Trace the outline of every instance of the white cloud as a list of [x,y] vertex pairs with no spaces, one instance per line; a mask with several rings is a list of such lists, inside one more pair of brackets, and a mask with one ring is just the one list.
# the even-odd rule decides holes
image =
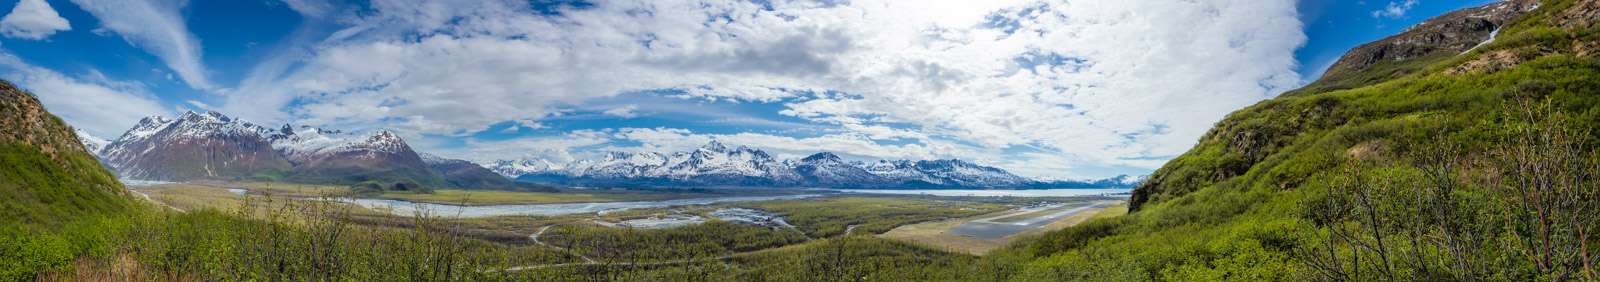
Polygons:
[[[632,91],[672,88],[694,99],[788,103],[784,114],[834,126],[840,131],[820,137],[800,138],[756,134],[716,136],[792,147],[793,152],[822,149],[873,156],[931,157],[958,156],[1021,164],[1048,158],[1058,170],[1034,170],[1036,175],[1075,175],[1087,167],[1155,167],[1188,148],[1223,115],[1299,84],[1293,53],[1305,40],[1293,1],[1211,0],[1183,1],[864,1],[824,4],[805,1],[772,1],[770,10],[754,3],[687,0],[600,0],[592,8],[563,10],[564,16],[548,17],[531,12],[526,1],[434,1],[378,0],[361,17],[340,19],[352,24],[321,42],[299,67],[265,80],[278,87],[238,91],[221,106],[231,112],[253,112],[252,120],[292,119],[314,124],[380,124],[414,132],[455,135],[485,130],[497,122],[542,120],[572,106]],[[681,142],[652,142],[663,147],[693,143],[699,134],[636,135],[640,138],[680,138]],[[866,146],[890,140],[917,140],[908,145]],[[1019,146],[1040,154],[1004,153]]]
[[626,118],[633,118],[639,116],[636,112],[638,107],[634,105],[624,105],[626,106],[619,107],[604,111],[603,114],[617,117]]
[[1371,11],[1372,18],[1403,18],[1412,8],[1418,4],[1418,0],[1405,0],[1402,2],[1390,1],[1383,9]]
[[7,37],[34,40],[42,40],[60,31],[67,31],[71,29],[69,22],[63,18],[47,3],[43,0],[21,0],[0,22],[0,33]]
[[203,64],[200,42],[188,30],[179,10],[188,2],[180,0],[73,0],[71,1],[100,20],[103,29],[114,32],[130,43],[158,57],[186,83],[195,89],[210,90],[217,88],[207,77],[207,70]]
[[0,75],[35,94],[50,111],[74,127],[82,129],[100,138],[115,139],[142,117],[169,113],[152,95],[137,87],[138,83],[110,81],[93,71],[88,78],[73,78],[45,68],[34,66],[7,52],[0,52]]
[[448,157],[468,160],[481,163],[487,163],[495,160],[512,159],[543,159],[555,162],[570,162],[580,157],[573,154],[576,148],[594,146],[605,144],[613,140],[605,133],[594,131],[574,131],[563,135],[495,141],[469,140],[466,146],[430,146],[413,142],[413,146],[419,146],[422,151]]

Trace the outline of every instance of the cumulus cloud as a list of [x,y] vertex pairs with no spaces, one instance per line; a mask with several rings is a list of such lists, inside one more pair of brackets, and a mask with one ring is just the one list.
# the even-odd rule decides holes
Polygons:
[[1418,4],[1418,0],[1406,0],[1402,2],[1390,1],[1383,9],[1371,11],[1372,18],[1403,18],[1412,8]]
[[0,34],[10,38],[37,40],[42,40],[60,31],[67,31],[71,29],[69,22],[63,18],[47,3],[43,0],[21,0],[4,18],[0,18]]
[[638,116],[637,112],[637,106],[633,105],[628,105],[619,107],[607,110],[603,112],[603,114],[617,117],[626,118],[633,118]]
[[35,94],[48,109],[69,124],[102,138],[113,139],[122,134],[136,121],[145,116],[170,113],[153,96],[147,93],[135,82],[110,81],[96,71],[85,77],[73,77],[29,64],[11,53],[0,51],[0,75]]
[[[339,20],[351,24],[327,38],[295,69],[264,79],[276,87],[235,92],[222,107],[263,120],[291,119],[314,124],[379,124],[419,133],[458,135],[482,131],[500,122],[540,121],[572,106],[625,93],[668,89],[692,99],[786,104],[782,114],[835,128],[821,137],[792,137],[758,134],[714,136],[732,143],[792,145],[792,152],[827,151],[913,158],[965,156],[1019,164],[1042,160],[1058,164],[1036,175],[1071,175],[1087,166],[1153,168],[1184,151],[1224,114],[1298,85],[1293,53],[1305,40],[1293,1],[1204,0],[1194,1],[853,1],[847,2],[775,1],[621,0],[597,2],[586,8],[560,8],[556,14],[539,12],[526,1],[470,1],[458,3],[404,0],[377,0],[367,12]],[[687,133],[618,131],[614,137],[667,147],[695,143],[711,136]],[[1004,153],[1019,147],[1038,154]]]
[[197,89],[208,90],[217,88],[207,77],[207,70],[203,64],[200,42],[188,30],[179,10],[188,2],[179,0],[73,0],[71,1],[100,20],[102,27],[119,35],[128,42],[158,57],[187,84]]

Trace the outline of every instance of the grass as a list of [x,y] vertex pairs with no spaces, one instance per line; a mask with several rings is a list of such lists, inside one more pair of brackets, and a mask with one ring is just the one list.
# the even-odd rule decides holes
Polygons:
[[121,192],[122,186],[91,157],[87,153],[73,152],[62,152],[59,159],[53,159],[35,146],[9,141],[0,141],[0,200],[0,224],[14,224],[38,226],[47,226],[81,217],[123,211],[131,206],[129,199]]
[[349,186],[337,185],[304,184],[300,183],[247,181],[197,181],[186,184],[222,188],[236,188],[245,189],[258,194],[270,194],[275,196],[298,197],[317,197],[347,195],[351,191]]
[[[1401,63],[1406,71],[1380,67],[1342,81],[1337,78],[1233,112],[1202,138],[1194,148],[1163,166],[1135,193],[1133,214],[1095,218],[1073,227],[1032,238],[991,254],[990,259],[1019,266],[1006,279],[1050,281],[1211,281],[1224,280],[1257,281],[1299,280],[1319,276],[1300,255],[1327,242],[1330,230],[1364,224],[1350,219],[1324,220],[1352,210],[1349,206],[1323,207],[1315,205],[1356,192],[1333,185],[1347,173],[1386,181],[1372,184],[1397,193],[1413,193],[1422,174],[1414,168],[1430,161],[1419,156],[1455,145],[1461,178],[1505,176],[1507,170],[1485,166],[1504,160],[1492,153],[1514,145],[1508,135],[1527,126],[1508,109],[1525,100],[1549,104],[1552,114],[1572,121],[1561,126],[1578,132],[1600,132],[1600,59],[1574,56],[1569,50],[1575,41],[1594,41],[1596,29],[1564,30],[1541,27],[1542,21],[1524,20],[1504,29],[1497,42],[1461,57],[1446,59],[1431,58]],[[1437,278],[1465,269],[1432,265],[1437,262],[1458,262],[1426,241],[1449,237],[1447,225],[1488,230],[1473,236],[1495,243],[1468,251],[1485,252],[1483,261],[1496,263],[1488,271],[1466,276],[1489,280],[1553,280],[1524,263],[1531,252],[1514,251],[1526,236],[1526,220],[1507,219],[1526,210],[1496,208],[1514,206],[1515,200],[1495,195],[1496,185],[1462,185],[1451,195],[1465,205],[1460,219],[1438,221],[1406,219],[1424,212],[1395,212],[1378,217],[1387,230],[1354,236],[1368,241],[1387,240],[1363,237],[1419,238],[1415,241],[1391,241],[1390,248],[1408,250],[1397,253],[1424,263],[1394,263],[1398,273],[1386,279],[1374,275],[1392,267],[1373,267],[1375,259],[1344,259],[1344,268],[1362,272],[1350,280],[1463,280]],[[1551,54],[1525,61],[1509,69],[1485,73],[1446,74],[1442,71],[1489,51],[1528,47],[1551,49]],[[1542,18],[1575,1],[1548,1],[1529,18]],[[1319,249],[1348,258],[1368,252],[1352,245],[1335,245],[1333,249]],[[1399,201],[1382,202],[1384,209],[1415,208],[1418,197],[1398,197]],[[1591,135],[1576,142],[1592,148],[1600,142]]]
[[1058,207],[1042,209],[1035,211],[1018,214],[993,220],[996,222],[1016,222],[1056,213],[1089,205],[1091,203],[1084,203],[1080,204],[1070,204]]
[[811,237],[832,237],[842,235],[849,226],[856,225],[855,234],[876,234],[886,232],[901,225],[954,218],[966,217],[1006,209],[1002,204],[891,197],[831,197],[819,199],[791,201],[774,201],[731,204],[735,206],[765,210],[784,216],[789,223],[794,225]]
[[[1033,236],[1069,227],[1094,218],[1106,218],[1119,216],[1126,213],[1126,202],[1111,207],[1088,210],[1056,221],[1039,228],[996,240],[986,240],[963,236],[948,234],[949,230],[969,221],[1006,214],[1012,212],[1008,210],[962,218],[900,226],[880,235],[881,238],[896,240],[947,251],[981,256],[1007,245],[1019,238]],[[1035,216],[1057,212],[1062,209],[1049,209],[1044,211],[1028,213]]]
[[153,200],[180,210],[190,210],[213,209],[231,211],[241,206],[244,200],[244,196],[236,194],[225,189],[208,186],[187,184],[165,184],[145,187],[130,187],[133,191],[147,195]]
[[906,242],[946,251],[977,255],[983,255],[1010,242],[1009,239],[995,240],[986,240],[969,237],[952,235],[946,232],[971,220],[989,215],[980,215],[973,217],[938,221],[901,226],[879,235],[882,238]]
[[431,203],[477,205],[533,204],[639,201],[653,201],[696,197],[706,195],[692,194],[647,193],[621,192],[591,193],[585,192],[563,192],[559,193],[537,192],[489,191],[477,191],[447,189],[436,190],[432,193],[413,193],[391,192],[381,194],[376,197],[382,198]]

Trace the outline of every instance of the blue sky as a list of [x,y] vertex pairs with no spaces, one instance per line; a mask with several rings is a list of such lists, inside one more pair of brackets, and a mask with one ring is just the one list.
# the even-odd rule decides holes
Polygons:
[[788,158],[826,150],[860,160],[961,158],[1040,178],[1094,178],[1147,173],[1185,150],[1224,114],[1313,80],[1348,48],[1395,33],[1430,16],[1490,1],[1277,1],[1217,0],[1176,3],[1172,1],[608,1],[544,0],[527,1],[297,0],[186,1],[146,0],[25,0],[0,3],[0,76],[38,93],[49,108],[67,121],[101,138],[114,138],[143,116],[212,110],[267,125],[294,123],[358,131],[384,129],[399,132],[422,151],[469,160],[536,158],[568,161],[608,150],[683,150],[713,139],[762,148]]

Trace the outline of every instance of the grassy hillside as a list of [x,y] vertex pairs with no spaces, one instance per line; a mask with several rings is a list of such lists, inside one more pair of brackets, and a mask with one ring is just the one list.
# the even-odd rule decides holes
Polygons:
[[1135,214],[1094,221],[1022,244],[992,258],[1021,264],[1008,278],[1020,280],[1455,280],[1474,278],[1497,280],[1600,279],[1593,267],[1599,246],[1593,216],[1600,206],[1595,179],[1597,138],[1591,133],[1600,130],[1600,60],[1596,59],[1600,36],[1593,24],[1597,1],[1550,1],[1504,28],[1496,41],[1463,54],[1439,54],[1378,64],[1360,72],[1337,76],[1233,113],[1208,132],[1193,149],[1165,165],[1134,193]]
[[17,88],[8,82],[0,81],[0,198],[8,199],[0,202],[0,221],[9,225],[48,225],[87,215],[123,211],[129,204],[125,190],[118,181],[92,157],[79,142],[73,131],[58,118],[46,112],[36,97]]
[[59,236],[63,230],[81,230],[95,226],[83,223],[92,218],[128,212],[135,206],[123,186],[84,149],[71,129],[59,119],[48,113],[34,96],[19,89],[8,82],[0,81],[0,200],[0,251],[0,280],[10,281],[28,278],[40,271],[65,267],[73,257],[94,250],[95,246],[77,238],[92,235]]

